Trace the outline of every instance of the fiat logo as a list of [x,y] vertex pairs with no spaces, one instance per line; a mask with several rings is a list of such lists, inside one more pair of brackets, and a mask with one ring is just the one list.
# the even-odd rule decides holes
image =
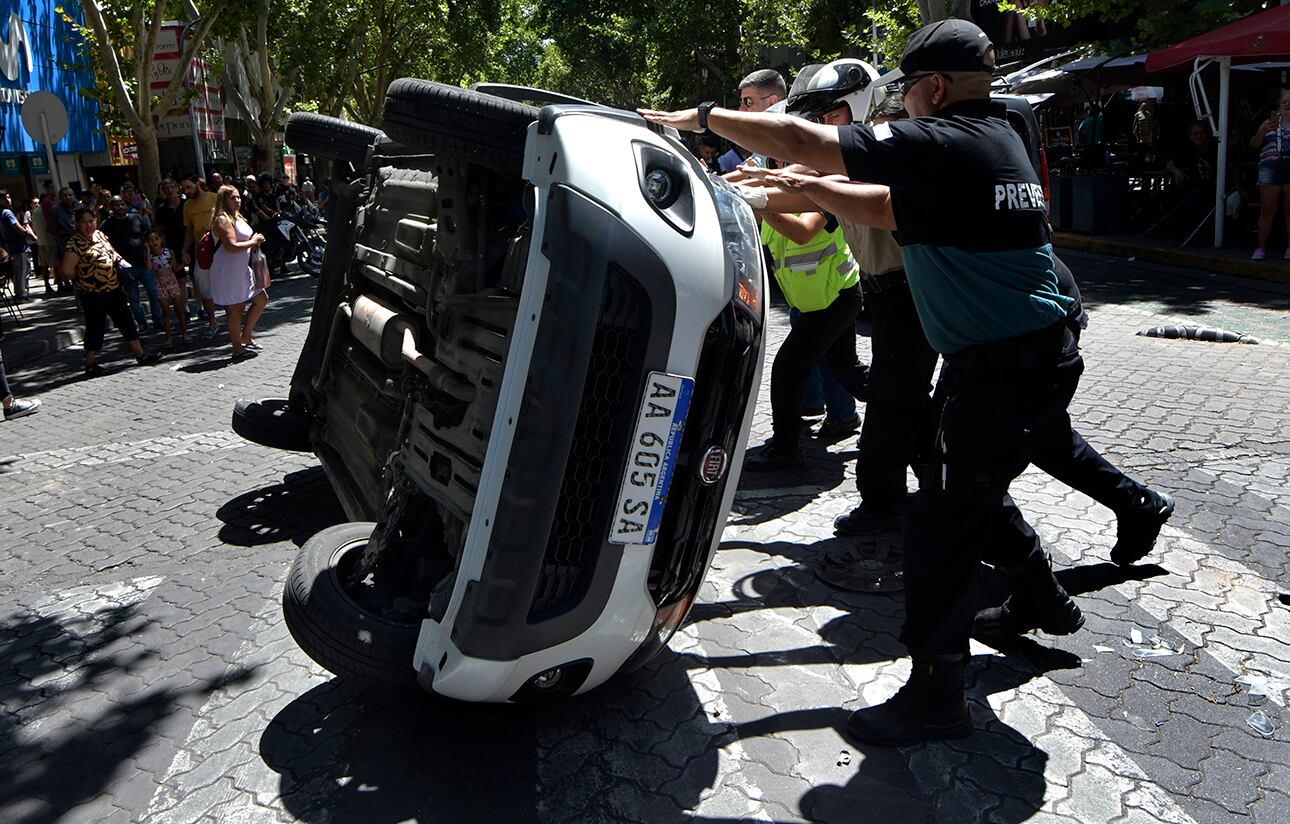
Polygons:
[[700,479],[704,484],[711,485],[717,483],[723,476],[728,466],[729,460],[728,454],[725,449],[719,446],[712,446],[704,454],[700,463],[699,472]]

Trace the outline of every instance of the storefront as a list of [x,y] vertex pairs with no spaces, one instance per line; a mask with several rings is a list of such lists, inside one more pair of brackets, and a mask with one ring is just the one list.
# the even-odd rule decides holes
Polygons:
[[92,87],[95,81],[90,73],[72,68],[83,64],[79,39],[74,27],[82,21],[78,5],[57,0],[18,0],[17,8],[0,21],[0,185],[20,199],[38,193],[44,180],[53,177],[46,161],[45,147],[31,138],[23,127],[20,108],[30,93],[41,91],[51,92],[60,99],[68,111],[68,132],[53,146],[60,179],[66,184],[78,186],[83,182],[77,155],[107,151],[101,130],[97,102],[78,94],[79,89]]

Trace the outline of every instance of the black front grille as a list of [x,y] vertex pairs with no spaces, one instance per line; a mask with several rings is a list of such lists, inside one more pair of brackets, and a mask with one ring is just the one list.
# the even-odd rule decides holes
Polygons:
[[720,508],[730,470],[716,484],[705,485],[696,474],[704,452],[716,444],[733,457],[758,365],[761,326],[732,304],[708,328],[695,380],[694,394],[649,574],[648,588],[657,606],[667,605],[697,590],[720,513]]
[[650,301],[644,289],[614,265],[608,271],[583,392],[575,421],[571,447],[538,582],[529,615],[531,620],[556,611],[582,595],[593,568],[595,556],[605,541],[617,492],[618,472],[625,460],[626,448],[634,426],[642,384],[650,318]]

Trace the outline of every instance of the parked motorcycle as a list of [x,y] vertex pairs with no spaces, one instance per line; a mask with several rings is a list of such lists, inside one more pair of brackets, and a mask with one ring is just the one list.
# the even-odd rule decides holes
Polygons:
[[262,222],[259,229],[266,237],[263,247],[271,272],[275,275],[280,275],[284,272],[286,264],[295,261],[301,270],[316,278],[320,273],[326,246],[322,220],[303,213],[295,215],[281,212]]

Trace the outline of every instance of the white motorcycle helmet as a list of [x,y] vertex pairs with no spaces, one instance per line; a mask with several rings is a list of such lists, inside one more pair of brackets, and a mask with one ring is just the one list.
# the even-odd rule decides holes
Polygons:
[[843,104],[849,106],[852,122],[865,123],[870,117],[872,112],[885,96],[885,87],[877,82],[880,75],[872,65],[855,58],[842,58],[824,65],[810,76],[803,90],[790,94],[787,100],[787,112],[814,120]]

